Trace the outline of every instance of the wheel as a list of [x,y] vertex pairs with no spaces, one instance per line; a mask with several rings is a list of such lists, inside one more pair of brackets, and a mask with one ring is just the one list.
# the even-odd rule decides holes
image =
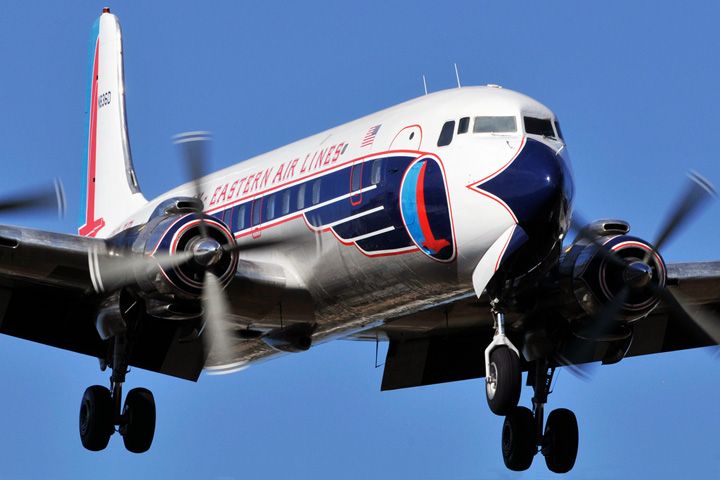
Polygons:
[[125,401],[123,415],[125,422],[121,430],[123,437],[124,444],[127,450],[134,453],[142,453],[147,451],[150,447],[152,443],[155,429],[156,417],[155,404],[153,394],[148,390],[144,388],[136,388],[129,391]]
[[486,375],[486,395],[488,404],[492,412],[498,415],[508,415],[517,405],[520,397],[521,385],[521,377],[520,360],[517,354],[505,346],[500,346],[491,351],[490,357],[489,370]]
[[548,416],[544,433],[542,450],[548,469],[556,473],[566,473],[570,471],[574,465],[577,455],[579,438],[577,420],[573,412],[567,409],[561,408],[552,411]]
[[85,390],[81,403],[79,417],[79,429],[81,441],[85,448],[92,451],[99,451],[105,449],[108,444],[110,436],[114,433],[113,410],[113,404],[110,391],[105,387],[96,385],[90,387]]
[[534,455],[537,451],[536,440],[536,423],[532,413],[527,407],[515,407],[506,417],[503,425],[502,436],[502,451],[504,463],[508,469],[515,471],[522,471],[526,470],[531,466]]

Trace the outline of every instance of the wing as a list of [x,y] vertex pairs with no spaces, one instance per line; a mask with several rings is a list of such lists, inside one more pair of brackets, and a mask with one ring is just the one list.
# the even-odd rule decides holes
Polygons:
[[[483,352],[492,339],[493,333],[488,299],[482,296],[478,301],[472,294],[415,314],[390,320],[383,326],[355,334],[352,339],[372,341],[388,340],[389,344],[381,389],[386,390],[412,387],[481,377],[485,376]],[[662,302],[650,315],[634,323],[633,341],[625,356],[634,356],[710,346],[716,344],[708,334],[685,315]],[[670,289],[681,296],[690,314],[700,314],[720,320],[720,262],[673,264],[668,266],[668,284]],[[589,349],[579,349],[584,355],[572,359],[573,365],[606,359],[608,344],[598,342]],[[524,344],[524,337],[516,334],[513,340],[519,348]],[[510,325],[519,319],[508,316]],[[529,332],[519,332],[529,336]]]
[[[94,292],[87,251],[107,252],[107,245],[104,240],[16,227],[0,226],[0,333],[104,359],[108,358],[113,343],[101,338],[96,327],[97,313],[103,299]],[[129,361],[131,366],[195,381],[205,366],[206,356],[201,339],[191,334],[194,326],[186,322],[152,317],[144,321]],[[244,273],[233,288],[240,288],[246,296],[233,303],[233,318],[238,327],[265,322],[268,329],[274,325],[272,308],[258,298],[273,301],[281,288],[282,274],[271,266],[242,261],[241,265]],[[238,361],[249,362],[278,353],[260,341],[239,339],[235,348]],[[253,301],[242,301],[254,297]]]

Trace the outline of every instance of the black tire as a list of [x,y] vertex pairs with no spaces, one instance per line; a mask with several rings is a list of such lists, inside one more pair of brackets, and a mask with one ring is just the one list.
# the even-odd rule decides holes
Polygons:
[[79,431],[82,444],[87,449],[93,451],[100,451],[106,448],[108,444],[110,436],[114,433],[113,404],[110,391],[106,387],[95,385],[86,389],[81,402],[79,418]]
[[534,456],[537,452],[536,439],[536,423],[532,413],[527,407],[515,407],[506,417],[503,425],[502,436],[502,450],[503,460],[507,468],[514,471],[522,471],[526,470],[531,466]]
[[123,437],[124,444],[127,450],[133,453],[142,453],[147,451],[153,442],[156,420],[156,414],[154,398],[152,393],[148,390],[144,388],[136,388],[129,391],[125,401],[123,412],[125,423],[121,430]]
[[[520,396],[522,378],[520,364],[520,360],[517,354],[505,346],[500,346],[491,351],[490,357],[490,368],[486,375],[486,398],[491,411],[497,415],[508,415],[518,404]],[[489,380],[492,376],[496,377],[494,384]]]
[[573,412],[567,409],[561,408],[552,411],[548,416],[544,433],[542,450],[548,469],[556,473],[568,473],[573,467],[577,457],[579,438],[577,419]]

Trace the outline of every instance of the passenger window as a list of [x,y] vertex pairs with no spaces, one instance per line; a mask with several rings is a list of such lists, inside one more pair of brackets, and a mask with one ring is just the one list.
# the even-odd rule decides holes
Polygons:
[[524,117],[524,121],[525,129],[526,133],[540,135],[555,138],[553,127],[551,121],[548,119],[543,119],[531,117]]
[[305,204],[305,198],[306,184],[301,184],[299,187],[297,196],[297,200],[296,207],[297,205],[297,210],[301,210],[304,208]]
[[289,213],[290,205],[290,189],[288,189],[283,192],[282,199],[282,215],[285,215]]
[[450,144],[452,140],[455,127],[455,121],[446,121],[442,128],[440,135],[438,139],[437,145],[438,147],[445,146]]
[[380,183],[382,174],[382,159],[377,159],[373,161],[371,169],[371,184],[376,185]]
[[268,221],[273,219],[275,215],[275,195],[273,194],[268,197],[265,203],[266,203],[266,220]]
[[254,200],[252,206],[251,221],[253,227],[261,223],[262,215],[262,198]]
[[459,134],[463,134],[468,132],[469,126],[469,117],[464,117],[459,120],[457,133]]
[[478,116],[474,118],[473,133],[511,133],[517,131],[517,125],[516,118],[512,116]]
[[354,164],[351,168],[351,191],[354,192],[361,189],[362,185],[362,178],[363,162],[358,164]]
[[237,230],[243,230],[245,227],[245,223],[246,205],[244,204],[237,209],[238,210],[237,217]]
[[312,189],[312,204],[315,205],[319,203],[320,203],[320,195],[321,179],[317,179],[313,184]]

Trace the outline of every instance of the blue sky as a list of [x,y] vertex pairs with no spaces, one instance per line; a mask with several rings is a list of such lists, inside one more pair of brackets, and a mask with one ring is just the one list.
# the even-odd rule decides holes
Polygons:
[[[715,149],[720,68],[715,34],[720,7],[714,2],[687,5],[674,2],[483,2],[342,2],[310,1],[301,2],[109,2],[123,24],[130,133],[136,169],[145,194],[150,198],[184,181],[183,170],[169,137],[178,132],[202,128],[215,133],[213,167],[220,168],[335,125],[422,94],[421,74],[426,74],[430,91],[454,86],[453,61],[458,63],[463,84],[496,83],[528,94],[552,108],[560,117],[574,164],[578,208],[587,217],[619,217],[631,222],[635,234],[651,238],[691,167],[720,185],[720,167]],[[0,426],[0,475],[4,478],[97,478],[157,477],[231,479],[266,477],[325,478],[552,478],[540,456],[524,475],[505,472],[499,442],[502,420],[488,411],[481,380],[380,393],[381,369],[374,369],[374,344],[338,341],[223,377],[204,377],[196,384],[135,370],[127,385],[152,388],[158,404],[158,425],[153,449],[143,456],[127,453],[116,435],[104,453],[90,453],[81,448],[77,432],[77,413],[82,392],[88,385],[108,382],[94,359],[0,336]],[[549,407],[573,408],[580,421],[580,454],[570,478],[710,477],[720,475],[720,455],[715,447],[720,417],[717,361],[703,350],[633,359],[599,369],[594,381],[586,384],[561,371]],[[86,102],[86,59],[89,30],[105,3],[33,1],[4,3],[0,19],[0,137],[3,147],[0,192],[11,193],[61,176],[67,189],[70,213],[64,221],[35,216],[5,216],[0,222],[74,233],[79,205]],[[720,259],[719,205],[713,205],[662,253],[668,261]]]

